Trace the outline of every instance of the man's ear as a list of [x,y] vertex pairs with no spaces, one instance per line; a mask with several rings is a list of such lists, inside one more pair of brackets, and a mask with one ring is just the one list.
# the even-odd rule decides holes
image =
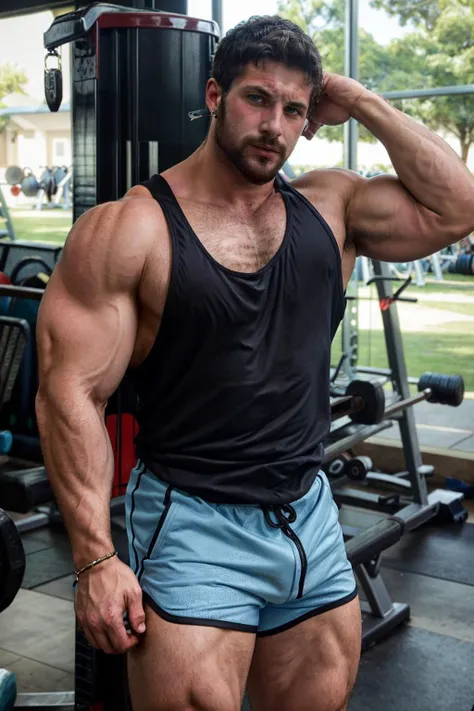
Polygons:
[[222,89],[214,78],[210,78],[207,83],[206,90],[206,105],[208,109],[211,113],[219,107],[220,102],[222,98]]

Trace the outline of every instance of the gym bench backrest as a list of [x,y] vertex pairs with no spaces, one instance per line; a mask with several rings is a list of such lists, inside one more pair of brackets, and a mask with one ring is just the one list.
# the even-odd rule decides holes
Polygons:
[[30,327],[26,320],[7,316],[0,316],[0,409],[10,400],[14,384],[18,374],[22,360],[26,344],[30,335]]

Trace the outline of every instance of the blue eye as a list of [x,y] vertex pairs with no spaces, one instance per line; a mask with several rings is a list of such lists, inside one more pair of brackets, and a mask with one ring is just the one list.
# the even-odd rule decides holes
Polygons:
[[261,101],[263,101],[263,99],[260,95],[254,94],[249,94],[248,97],[252,102],[257,103]]
[[287,107],[286,109],[287,113],[289,113],[293,116],[299,116],[301,115],[301,111],[295,107]]

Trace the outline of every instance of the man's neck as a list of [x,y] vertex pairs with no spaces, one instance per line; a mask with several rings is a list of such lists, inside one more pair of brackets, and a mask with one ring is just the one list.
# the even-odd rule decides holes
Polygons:
[[[212,139],[210,136],[193,154],[174,169],[170,169],[170,179],[175,178],[179,184],[182,196],[201,202],[208,202],[217,206],[239,208],[239,206],[252,211],[260,206],[274,191],[274,180],[262,185],[256,185],[248,182]],[[175,176],[171,175],[176,170]]]

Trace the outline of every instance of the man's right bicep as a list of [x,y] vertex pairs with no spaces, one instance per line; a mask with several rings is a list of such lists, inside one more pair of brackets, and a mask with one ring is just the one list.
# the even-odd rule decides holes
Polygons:
[[126,294],[104,294],[102,300],[99,295],[96,303],[90,299],[85,304],[69,291],[65,276],[58,267],[58,272],[53,275],[43,298],[38,315],[37,332],[40,384],[40,392],[46,394],[50,391],[71,386],[98,403],[105,403],[118,386],[128,366],[133,350],[136,331],[136,314],[133,300]]
[[59,392],[62,387],[71,385],[98,403],[105,403],[121,382],[132,357],[137,333],[137,298],[147,258],[156,240],[156,232],[164,218],[153,199],[136,197],[113,203],[100,205],[83,214],[73,227],[68,237],[60,260],[48,284],[39,310],[37,332],[40,367],[40,393]]

